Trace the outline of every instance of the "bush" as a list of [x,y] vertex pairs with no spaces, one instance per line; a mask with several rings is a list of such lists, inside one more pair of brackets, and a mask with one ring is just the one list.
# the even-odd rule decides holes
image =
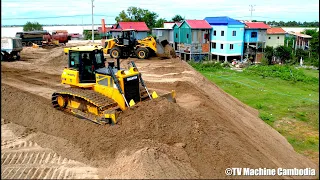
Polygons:
[[272,65],[274,66],[251,66],[247,68],[243,71],[244,73],[252,75],[256,75],[264,77],[276,77],[284,80],[296,82],[298,81],[302,82],[311,83],[318,83],[318,79],[315,77],[305,75],[303,71],[299,69],[294,68],[290,66]]
[[284,46],[277,46],[279,47],[275,48],[275,55],[280,59],[282,63],[292,63],[291,59],[293,58],[291,52],[292,52],[291,48]]
[[312,58],[307,58],[304,60],[304,64],[307,65],[312,66],[319,67],[319,59],[318,58],[314,58],[310,57]]
[[212,72],[213,71],[217,71],[223,69],[223,67],[222,63],[218,62],[210,62],[208,61],[205,63],[191,61],[187,62],[194,68],[199,71],[208,71]]
[[268,65],[269,65],[269,60],[267,58],[263,57],[262,57],[261,61],[261,65],[265,66]]
[[301,56],[303,60],[307,59],[309,54],[308,51],[306,51],[300,48],[299,47],[296,51],[296,54],[294,58],[294,62],[292,63],[297,64],[301,63],[300,62]]
[[275,119],[274,118],[271,114],[265,113],[259,113],[259,115],[260,119],[261,119],[270,125],[274,122]]

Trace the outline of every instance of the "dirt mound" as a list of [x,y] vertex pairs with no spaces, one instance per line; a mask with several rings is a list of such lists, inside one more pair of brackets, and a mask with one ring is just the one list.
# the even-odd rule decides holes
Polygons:
[[[193,110],[188,110],[163,99],[145,102],[135,106],[120,115],[118,126],[101,126],[75,118],[52,108],[49,101],[36,96],[2,84],[2,118],[33,128],[51,135],[61,137],[81,147],[83,154],[86,158],[81,160],[94,165],[107,168],[106,178],[112,178],[218,178],[225,178],[225,169],[229,167],[268,168],[318,168],[311,161],[296,153],[287,141],[278,133],[255,116],[248,109],[234,109],[232,113],[223,105],[212,107],[205,103],[201,104]],[[189,88],[191,93],[203,94],[200,89]],[[187,86],[177,82],[176,86],[181,88]],[[64,150],[54,149],[64,155]],[[230,102],[230,97],[225,97],[226,102]],[[206,94],[201,97],[207,100]]]

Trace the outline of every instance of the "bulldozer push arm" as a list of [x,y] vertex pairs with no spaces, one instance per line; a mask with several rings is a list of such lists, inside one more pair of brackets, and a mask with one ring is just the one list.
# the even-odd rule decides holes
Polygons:
[[[142,78],[141,74],[139,74],[139,79],[142,86],[144,87],[147,92],[150,99],[152,99],[150,94]],[[138,70],[139,71],[137,67],[134,62],[135,61],[131,61],[132,66]]]
[[130,107],[127,101],[121,88],[119,84],[119,81],[118,80],[115,76],[115,75],[111,66],[108,66],[108,68],[110,72],[111,76],[113,79],[113,80],[122,96],[124,99],[127,106],[128,107]]

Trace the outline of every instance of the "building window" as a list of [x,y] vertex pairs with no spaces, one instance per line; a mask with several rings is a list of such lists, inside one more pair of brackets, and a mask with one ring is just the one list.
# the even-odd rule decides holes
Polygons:
[[220,47],[220,49],[223,49],[223,44],[221,44]]
[[189,38],[189,34],[187,34],[187,38]]
[[236,31],[233,31],[232,34],[232,36],[236,36]]
[[216,49],[216,43],[212,43],[212,48],[215,49]]
[[233,44],[230,44],[230,49],[231,51],[234,47]]
[[178,34],[176,32],[176,38],[178,38]]
[[213,33],[214,35],[215,37],[216,35],[216,31],[215,29]]
[[279,36],[276,38],[279,39]]
[[251,36],[252,38],[257,37],[257,32],[251,32]]
[[221,36],[224,36],[224,31],[221,31]]
[[271,39],[271,37],[268,37],[268,39]]

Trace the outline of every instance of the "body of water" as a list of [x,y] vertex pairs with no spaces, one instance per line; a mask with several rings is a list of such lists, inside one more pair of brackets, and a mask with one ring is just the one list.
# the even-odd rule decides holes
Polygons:
[[[82,34],[84,29],[92,29],[92,26],[43,26],[43,29],[49,31],[47,32],[51,32],[55,30],[67,30],[69,34],[70,33],[77,33]],[[15,37],[16,33],[17,32],[21,32],[23,31],[23,27],[1,27],[1,37]],[[102,26],[101,25],[96,25],[95,24],[94,29],[99,29],[97,28]]]

